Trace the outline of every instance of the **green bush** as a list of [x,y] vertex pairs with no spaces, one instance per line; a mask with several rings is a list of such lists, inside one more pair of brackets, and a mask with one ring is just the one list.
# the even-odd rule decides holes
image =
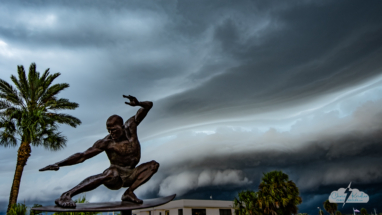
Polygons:
[[[38,215],[43,213],[39,211],[30,210],[30,215]],[[34,204],[32,207],[32,208],[41,207],[43,206],[39,204]]]
[[27,210],[27,206],[26,208],[25,204],[19,203],[12,205],[7,213],[7,215],[26,215]]

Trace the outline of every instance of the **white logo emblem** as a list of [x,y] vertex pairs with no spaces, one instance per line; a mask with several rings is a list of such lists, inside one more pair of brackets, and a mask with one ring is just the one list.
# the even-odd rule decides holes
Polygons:
[[329,202],[334,203],[343,203],[343,207],[345,204],[346,203],[367,203],[369,200],[369,196],[365,193],[354,188],[350,188],[351,184],[351,181],[347,188],[341,188],[336,191],[334,191],[330,194],[329,198]]

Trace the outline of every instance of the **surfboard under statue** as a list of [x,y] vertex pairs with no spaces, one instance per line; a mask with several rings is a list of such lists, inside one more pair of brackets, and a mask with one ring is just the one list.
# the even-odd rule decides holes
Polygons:
[[49,206],[32,208],[32,210],[38,211],[49,212],[103,212],[118,211],[125,212],[129,211],[131,215],[131,210],[155,207],[165,204],[171,201],[175,198],[176,194],[174,194],[169,196],[160,198],[151,199],[143,200],[143,203],[139,204],[125,201],[107,202],[89,203],[77,203],[75,208],[65,208],[58,206]]

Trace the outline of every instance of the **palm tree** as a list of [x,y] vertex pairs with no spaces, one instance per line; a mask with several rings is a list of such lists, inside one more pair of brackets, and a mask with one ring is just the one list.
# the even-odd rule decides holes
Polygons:
[[23,171],[31,152],[31,146],[42,146],[50,150],[58,150],[66,146],[66,137],[56,130],[58,130],[58,124],[66,124],[75,127],[82,122],[73,116],[61,113],[57,113],[57,111],[68,109],[74,109],[78,107],[77,103],[71,102],[67,99],[56,97],[59,92],[69,87],[69,84],[63,83],[51,85],[54,80],[60,75],[60,73],[50,74],[48,68],[40,77],[40,73],[36,71],[36,64],[32,63],[29,69],[28,78],[22,66],[18,66],[18,78],[12,75],[11,79],[16,88],[0,78],[0,145],[6,146],[16,146],[20,143],[18,151],[17,162],[9,200],[8,211],[12,205],[16,204],[19,191],[20,182]]
[[326,200],[323,204],[324,209],[329,213],[333,215],[334,215],[334,214],[337,210],[337,204],[335,203],[330,203],[329,200]]
[[299,191],[296,185],[293,181],[289,180],[289,176],[281,171],[273,171],[263,175],[262,181],[259,186],[258,196],[258,200],[259,206],[262,210],[264,214],[279,215],[284,214],[282,215],[298,214],[298,209],[297,205],[302,203],[302,199],[299,195]]
[[235,198],[234,201],[235,215],[254,215],[261,214],[261,211],[259,210],[257,198],[257,193],[253,191],[248,190],[246,191],[242,191],[238,193],[238,198]]

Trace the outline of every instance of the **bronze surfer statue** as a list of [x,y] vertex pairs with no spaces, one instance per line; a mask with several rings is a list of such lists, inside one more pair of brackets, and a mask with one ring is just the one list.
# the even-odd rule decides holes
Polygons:
[[110,189],[115,190],[119,189],[123,187],[129,187],[122,196],[122,201],[128,201],[136,203],[144,202],[134,194],[134,190],[146,182],[157,172],[159,165],[156,161],[152,161],[136,166],[139,162],[141,157],[141,149],[137,134],[137,127],[142,121],[154,104],[148,101],[139,102],[134,96],[123,96],[131,101],[125,103],[131,106],[140,106],[141,108],[137,111],[136,115],[131,117],[124,124],[122,117],[115,115],[110,116],[105,123],[109,134],[106,137],[95,142],[93,146],[81,153],[76,153],[64,160],[40,169],[40,171],[53,170],[57,171],[60,167],[72,165],[80,163],[105,151],[110,161],[110,167],[106,169],[103,173],[88,177],[75,187],[63,193],[59,198],[55,200],[56,205],[63,207],[71,208],[76,207],[75,202],[71,199],[74,195],[95,189],[102,184]]

